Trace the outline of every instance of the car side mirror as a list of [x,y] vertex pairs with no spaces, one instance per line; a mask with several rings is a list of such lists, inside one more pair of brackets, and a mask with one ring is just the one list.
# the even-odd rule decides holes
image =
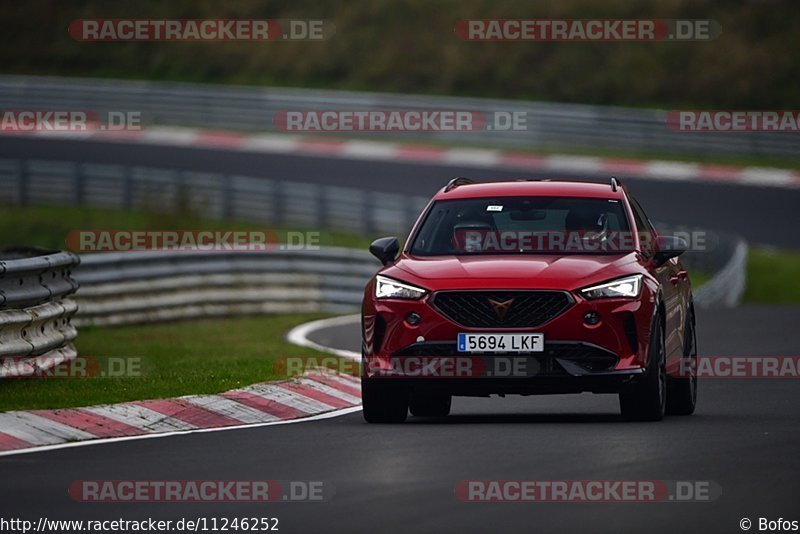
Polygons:
[[384,237],[373,241],[369,248],[370,253],[376,257],[384,266],[394,261],[399,251],[399,245],[397,237]]
[[662,265],[672,258],[679,256],[688,250],[688,243],[682,238],[674,236],[669,236],[661,235],[656,238],[656,251],[653,257],[654,263],[658,266]]

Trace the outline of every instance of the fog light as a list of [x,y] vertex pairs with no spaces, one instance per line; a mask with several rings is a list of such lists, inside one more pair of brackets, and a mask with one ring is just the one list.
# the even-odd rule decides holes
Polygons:
[[407,323],[413,326],[416,326],[421,321],[421,317],[418,313],[414,312],[409,312],[411,313],[408,313],[405,319]]
[[598,313],[593,311],[591,312],[587,312],[584,316],[584,322],[588,325],[595,325],[599,323],[600,321],[600,317]]

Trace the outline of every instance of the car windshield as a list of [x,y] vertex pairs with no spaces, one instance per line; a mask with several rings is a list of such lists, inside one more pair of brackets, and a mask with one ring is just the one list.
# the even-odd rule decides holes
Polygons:
[[618,254],[634,251],[635,243],[622,202],[617,199],[558,197],[502,197],[435,201],[410,246],[410,254],[421,256],[512,254]]

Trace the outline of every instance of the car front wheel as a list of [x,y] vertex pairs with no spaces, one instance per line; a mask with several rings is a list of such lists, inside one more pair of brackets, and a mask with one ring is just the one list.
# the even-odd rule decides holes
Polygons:
[[687,376],[678,378],[670,377],[667,382],[667,401],[666,414],[671,415],[690,415],[695,412],[698,385],[697,378],[697,355],[696,334],[694,318],[691,314],[687,319],[684,347],[684,365],[688,367]]
[[420,417],[443,417],[450,414],[452,396],[448,394],[417,392],[413,392],[410,398],[409,407],[412,415]]
[[362,408],[364,419],[370,423],[401,423],[406,420],[408,411],[408,393],[406,389],[399,386],[389,378],[379,379],[370,379],[362,377],[361,383],[362,395]]
[[658,421],[664,418],[666,407],[667,385],[665,339],[664,327],[660,318],[656,316],[650,338],[647,368],[643,377],[635,383],[630,385],[619,394],[621,413],[625,419],[635,421]]

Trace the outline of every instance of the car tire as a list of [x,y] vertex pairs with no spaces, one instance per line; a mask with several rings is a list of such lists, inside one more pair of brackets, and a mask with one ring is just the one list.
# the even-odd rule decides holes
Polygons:
[[450,414],[451,406],[452,396],[448,394],[430,393],[412,393],[410,397],[409,406],[410,411],[413,416],[422,417],[444,417]]
[[624,418],[631,421],[658,421],[664,418],[666,407],[667,387],[665,337],[664,325],[657,315],[654,319],[648,350],[648,363],[644,376],[620,392],[619,396],[621,412]]
[[693,313],[687,318],[686,332],[684,346],[684,364],[682,368],[688,363],[689,376],[685,378],[669,377],[667,381],[667,404],[666,411],[667,415],[690,415],[694,413],[696,407],[698,382],[697,377],[697,351],[695,323]]
[[362,389],[362,411],[364,419],[370,423],[401,423],[406,420],[408,411],[408,393],[406,389],[398,386],[389,379],[368,379],[362,377],[361,385]]

